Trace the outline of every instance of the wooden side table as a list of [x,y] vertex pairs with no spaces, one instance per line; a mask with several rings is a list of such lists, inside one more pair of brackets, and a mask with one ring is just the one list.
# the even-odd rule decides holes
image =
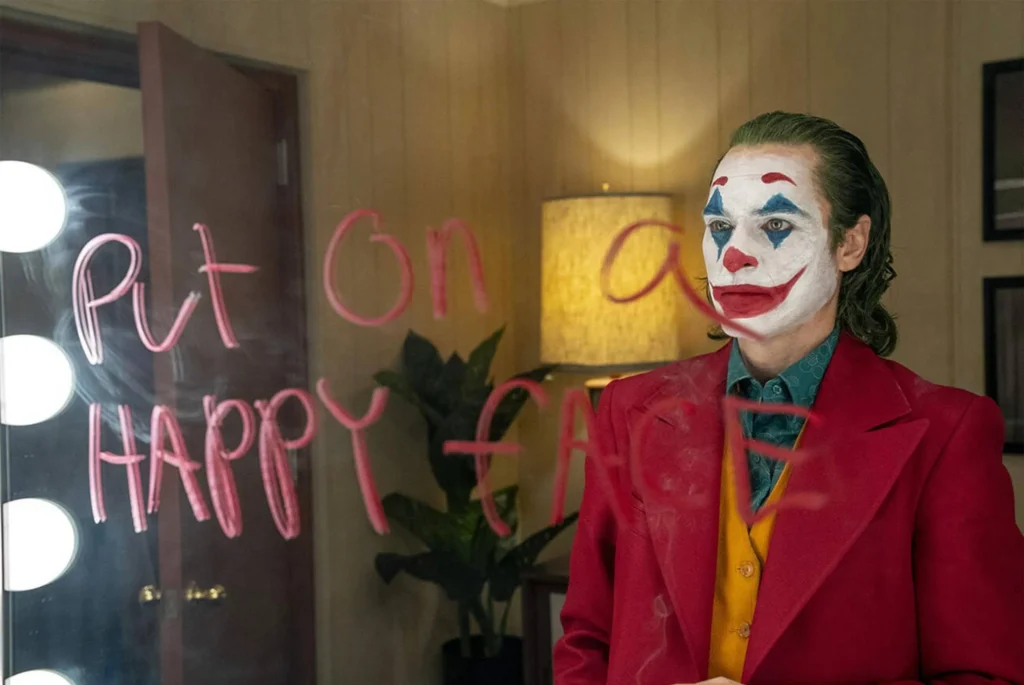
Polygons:
[[535,567],[525,572],[523,576],[522,595],[524,658],[524,685],[553,685],[552,660],[552,649],[555,641],[561,632],[558,614],[551,610],[559,608],[567,590],[569,579],[569,558],[565,556]]

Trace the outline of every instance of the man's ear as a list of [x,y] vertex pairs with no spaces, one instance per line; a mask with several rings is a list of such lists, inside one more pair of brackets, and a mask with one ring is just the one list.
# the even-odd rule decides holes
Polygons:
[[871,218],[866,215],[862,215],[854,226],[845,231],[843,241],[837,249],[836,258],[837,265],[840,271],[845,273],[854,269],[861,263],[867,250],[871,226]]

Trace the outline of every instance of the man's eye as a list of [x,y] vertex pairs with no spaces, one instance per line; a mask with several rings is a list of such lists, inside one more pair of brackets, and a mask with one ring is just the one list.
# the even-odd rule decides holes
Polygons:
[[767,221],[763,226],[763,230],[774,232],[788,230],[792,229],[793,227],[791,223],[785,220],[777,218],[774,218]]
[[713,232],[718,232],[730,230],[733,228],[728,222],[720,220],[716,220],[709,223],[708,228]]

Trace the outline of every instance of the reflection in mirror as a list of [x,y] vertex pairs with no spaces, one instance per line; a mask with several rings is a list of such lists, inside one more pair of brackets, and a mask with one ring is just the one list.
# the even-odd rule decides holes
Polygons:
[[74,680],[57,671],[41,669],[23,672],[6,679],[5,685],[77,685]]
[[63,189],[57,179],[44,169],[36,165],[17,161],[5,160],[0,162],[0,251],[20,253],[35,251],[50,243],[64,228],[66,216],[66,202]]
[[[100,371],[89,368],[78,345],[71,315],[70,282],[76,256],[86,242],[102,232],[117,232],[136,237],[147,251],[140,91],[136,89],[53,74],[46,67],[16,63],[0,50],[0,165],[8,179],[15,173],[49,183],[33,196],[23,190],[2,195],[1,217],[21,216],[22,225],[0,233],[0,256],[4,338],[0,342],[3,427],[5,586],[14,592],[5,598],[5,670],[8,685],[149,685],[158,683],[158,611],[138,604],[139,588],[160,583],[156,559],[156,538],[134,533],[126,482],[111,470],[105,479],[107,513],[124,526],[98,526],[93,520],[89,497],[88,402],[102,402],[104,425],[117,431],[117,404],[130,405],[138,423],[140,442],[148,437],[148,419],[153,400],[152,361],[135,336],[130,304],[117,303],[104,309],[108,351],[117,361]],[[101,293],[109,289],[123,273],[126,256],[113,248],[93,270],[93,283]],[[119,444],[115,433],[104,434],[108,450]]]
[[[298,136],[281,117],[295,108],[279,84],[295,87],[295,77],[252,76],[167,33],[134,44],[35,26],[14,28],[0,19],[0,157],[56,179],[67,210],[62,229],[17,253],[0,251],[0,331],[8,337],[4,348],[2,454],[4,515],[12,532],[8,548],[9,582],[27,589],[4,597],[4,674],[23,674],[19,685],[52,685],[26,674],[65,674],[76,685],[201,685],[224,683],[304,685],[313,681],[312,557],[309,451],[302,437],[307,411],[295,400],[276,406],[295,388],[309,388],[306,370],[306,310],[298,174],[281,176],[278,154],[295,160]],[[17,502],[45,500],[65,512],[60,536],[26,526]],[[104,350],[102,362],[85,353],[74,305],[91,302]],[[47,573],[15,569],[35,540],[64,539],[63,556],[46,547]],[[171,348],[160,345],[191,292],[199,293]],[[203,407],[230,407],[248,407],[249,431],[234,410],[210,424]],[[138,289],[101,303],[128,275]],[[84,267],[79,258],[88,244],[104,245]],[[210,225],[209,237],[192,230],[196,221]],[[310,405],[308,421],[315,432],[316,414]]]
[[24,426],[40,423],[54,417],[64,409],[74,393],[74,373],[70,361],[62,349],[48,339],[31,335],[14,335],[0,339],[0,422],[7,425]]
[[[18,1],[64,17],[15,18],[0,0],[0,187],[0,289],[0,495],[7,591],[0,592],[0,684],[15,685],[537,685],[568,682],[668,685],[722,675],[741,683],[1018,683],[1023,556],[999,453],[996,407],[938,382],[974,386],[982,379],[977,289],[985,270],[1024,265],[1010,241],[993,255],[976,234],[981,164],[968,164],[980,139],[978,57],[1018,47],[986,40],[1020,24],[1012,9],[951,12],[952,2],[602,2],[546,1],[150,2]],[[824,102],[846,128],[785,114],[729,154],[731,130],[765,109],[820,110]],[[569,197],[596,210],[577,222],[548,221],[545,210]],[[580,386],[595,375],[614,379],[593,407]],[[884,304],[900,315],[896,362],[886,358],[895,336]],[[833,49],[844,35],[865,34],[862,50]],[[1012,168],[996,180],[1007,198],[1017,194]],[[713,320],[744,343],[709,338]],[[1024,461],[1008,456],[1018,488],[1024,487]],[[801,129],[770,152],[757,143]],[[611,353],[608,331],[625,334]],[[904,40],[918,26],[932,38]]]
[[25,498],[3,503],[4,539],[4,584],[6,590],[14,592],[33,590],[53,582],[62,576],[74,562],[78,544],[78,536],[74,520],[63,507],[51,501],[37,498]]

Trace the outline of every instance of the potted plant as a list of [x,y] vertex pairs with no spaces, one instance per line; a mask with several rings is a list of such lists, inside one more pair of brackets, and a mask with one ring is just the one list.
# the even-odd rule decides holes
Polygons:
[[[558,524],[544,529],[519,542],[514,538],[518,522],[516,504],[518,486],[514,485],[493,492],[498,513],[514,533],[502,539],[489,526],[479,501],[470,497],[477,482],[473,456],[462,454],[445,455],[442,447],[447,440],[474,440],[478,418],[495,385],[490,376],[490,367],[504,330],[499,330],[480,344],[465,361],[455,352],[444,362],[437,348],[425,338],[411,331],[404,342],[400,371],[384,370],[374,375],[375,381],[415,406],[426,421],[428,432],[428,456],[432,472],[447,500],[444,511],[402,494],[390,493],[382,501],[388,519],[412,533],[427,549],[412,556],[381,552],[375,559],[375,568],[386,583],[402,572],[438,585],[457,606],[460,637],[443,645],[444,683],[448,685],[522,685],[522,641],[506,635],[509,608],[523,570],[533,565],[543,548],[578,517],[574,512]],[[505,396],[493,418],[489,440],[501,440],[530,395],[518,388]],[[555,367],[543,366],[517,376],[541,382]]]

